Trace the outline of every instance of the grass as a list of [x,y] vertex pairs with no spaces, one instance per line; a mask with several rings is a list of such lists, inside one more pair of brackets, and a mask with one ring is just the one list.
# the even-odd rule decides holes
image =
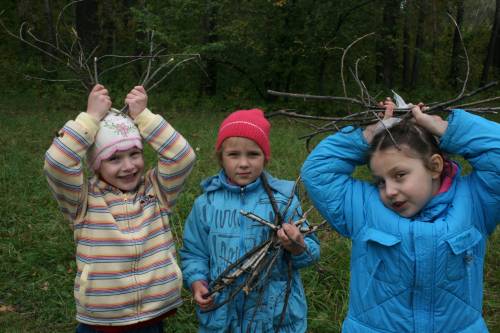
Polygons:
[[[56,132],[68,120],[77,116],[77,111],[53,111],[39,105],[20,110],[0,106],[0,184],[1,188],[0,223],[0,255],[3,264],[0,270],[0,332],[73,332],[76,325],[74,301],[72,292],[75,269],[73,236],[68,224],[59,212],[46,184],[42,171],[44,153]],[[347,311],[350,243],[331,231],[320,232],[322,256],[320,265],[326,270],[320,273],[311,267],[302,271],[309,307],[309,332],[339,332],[341,323]],[[162,114],[186,137],[197,152],[198,162],[188,181],[186,189],[179,201],[173,220],[177,236],[181,238],[183,221],[189,212],[193,200],[200,194],[199,183],[202,179],[215,173],[218,167],[213,154],[214,134],[225,113],[195,110],[189,112],[153,110]],[[283,119],[272,119],[272,161],[267,169],[280,178],[295,179],[307,154],[303,143],[296,138],[307,130],[298,125]],[[500,242],[500,236],[498,231],[491,237],[485,268],[485,296],[483,310],[491,332],[500,332]],[[177,316],[167,321],[166,332],[195,332],[197,327],[190,295],[184,291],[185,304],[180,308]],[[150,164],[153,159],[152,152],[147,150],[146,155]],[[366,170],[359,169],[358,176],[366,176]]]

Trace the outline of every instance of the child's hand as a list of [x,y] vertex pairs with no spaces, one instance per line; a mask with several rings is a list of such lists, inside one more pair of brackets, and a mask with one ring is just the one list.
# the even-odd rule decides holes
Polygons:
[[87,113],[92,116],[96,119],[100,121],[106,115],[110,108],[112,104],[110,97],[109,97],[107,89],[102,85],[96,84],[93,88],[89,94],[88,98]]
[[129,112],[130,116],[134,119],[147,107],[147,103],[148,97],[146,91],[143,86],[135,86],[127,95],[125,101],[129,108]]
[[386,126],[382,125],[380,121],[374,124],[367,126],[363,132],[364,137],[368,144],[370,144],[376,134],[382,130],[386,127],[389,127],[396,122],[400,120],[399,118],[395,118],[393,117],[395,105],[391,98],[387,97],[385,101],[378,104],[386,110],[383,113],[379,113],[379,118],[380,116],[385,125]]
[[436,115],[431,115],[421,112],[426,110],[426,108],[423,103],[419,103],[418,105],[414,106],[411,111],[416,123],[426,129],[431,133],[436,136],[441,137],[446,130],[448,126],[448,122],[444,120],[440,117]]
[[298,227],[292,224],[288,223],[284,223],[281,229],[278,230],[277,235],[281,242],[284,248],[294,255],[298,255],[305,251],[305,247],[306,248],[303,236]]
[[208,291],[207,282],[203,280],[199,280],[192,283],[191,288],[193,296],[194,299],[198,306],[203,310],[207,309],[213,305],[213,300],[212,296],[205,298],[202,296],[209,292]]

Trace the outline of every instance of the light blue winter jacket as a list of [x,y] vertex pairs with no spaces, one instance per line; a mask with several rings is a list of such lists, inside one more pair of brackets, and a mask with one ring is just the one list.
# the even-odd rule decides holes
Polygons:
[[[274,212],[260,179],[244,187],[232,185],[227,182],[225,174],[222,170],[219,174],[203,181],[201,185],[204,192],[195,202],[184,228],[183,246],[180,252],[185,287],[189,288],[197,280],[213,281],[229,264],[234,262],[255,246],[268,239],[271,229],[240,215],[240,210],[251,212],[274,223]],[[259,291],[253,292],[246,296],[242,291],[233,301],[213,311],[202,313],[197,308],[197,315],[200,325],[199,332],[246,332],[248,324],[252,323],[251,332],[273,332],[280,319],[287,282],[287,265],[283,256],[275,266],[268,282],[263,287],[264,292],[262,302],[252,321]],[[307,331],[307,304],[298,269],[310,265],[319,258],[320,249],[317,237],[307,236],[305,240],[308,251],[296,256],[291,256],[292,264],[292,285],[284,322],[281,326],[280,332],[298,333]],[[293,182],[276,179],[266,173],[269,184],[273,191],[279,209],[282,213],[293,190]],[[292,219],[297,220],[296,210],[302,213],[298,199],[295,195],[285,220],[295,215]],[[214,298],[216,303],[226,299],[231,287]],[[242,283],[238,280],[235,285]]]
[[473,172],[466,176],[456,175],[448,191],[434,196],[419,214],[410,219],[402,217],[384,206],[380,199],[377,187],[370,183],[354,179],[351,175],[357,165],[365,164],[368,146],[360,129],[349,128],[328,137],[317,146],[304,163],[302,170],[302,177],[314,205],[335,229],[342,235],[351,239],[352,245],[349,311],[341,329],[345,333],[434,332],[475,333],[488,331],[482,316],[483,282],[483,265],[487,238],[494,230],[500,217],[500,125],[460,110],[454,110],[448,119],[449,125],[441,139],[440,146],[445,151],[463,156],[472,164]]

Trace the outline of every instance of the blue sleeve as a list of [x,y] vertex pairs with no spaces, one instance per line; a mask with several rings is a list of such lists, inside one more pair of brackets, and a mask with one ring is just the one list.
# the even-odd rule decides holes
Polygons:
[[351,176],[357,165],[365,164],[366,154],[369,147],[363,136],[361,128],[354,130],[350,127],[346,127],[342,131],[332,135],[320,142],[307,158],[301,170],[301,175],[309,196],[314,205],[331,226],[343,236],[351,237],[361,228],[364,221],[363,216],[364,198],[367,184],[355,179]]
[[208,234],[209,232],[207,224],[202,217],[201,211],[201,200],[197,199],[187,219],[184,227],[183,242],[183,246],[179,252],[181,259],[184,286],[189,289],[190,289],[192,283],[198,280],[202,280],[209,281],[209,261],[210,257],[208,245]]
[[[295,269],[300,269],[309,266],[315,262],[319,261],[320,253],[320,247],[319,240],[314,234],[310,234],[306,236],[305,235],[304,239],[306,250],[300,254],[291,256],[292,262],[292,267]],[[285,217],[285,221],[297,221],[303,214],[299,201],[296,195],[295,195],[292,202],[293,203],[289,206],[294,209],[289,209],[289,214]],[[304,227],[308,226],[307,221],[303,225]]]
[[493,232],[500,218],[500,125],[482,117],[470,114],[462,110],[454,110],[448,119],[448,128],[441,138],[440,146],[444,151],[455,154],[459,154],[469,161],[474,171],[467,177],[472,189],[472,193],[478,197],[485,218],[484,225],[489,234]]

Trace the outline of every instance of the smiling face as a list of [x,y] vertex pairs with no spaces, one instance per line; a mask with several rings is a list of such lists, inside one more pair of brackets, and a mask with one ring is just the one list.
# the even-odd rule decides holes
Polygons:
[[221,150],[221,164],[226,174],[232,182],[240,186],[244,186],[249,184],[256,180],[262,173],[265,165],[265,157],[263,152],[259,146],[253,141],[249,139],[241,137],[229,137],[222,143]]
[[117,151],[109,158],[102,161],[97,173],[101,179],[114,186],[124,192],[134,191],[139,184],[144,170],[144,162],[142,150],[134,147],[125,151]]
[[408,153],[411,149],[404,145],[401,150],[394,148],[390,148],[374,152],[370,161],[370,166],[373,176],[378,187],[381,199],[386,206],[404,217],[411,217],[418,213],[438,191],[440,186],[440,177],[443,166],[443,161],[441,156],[437,154],[431,156],[429,163],[430,168],[425,165],[423,160]]

